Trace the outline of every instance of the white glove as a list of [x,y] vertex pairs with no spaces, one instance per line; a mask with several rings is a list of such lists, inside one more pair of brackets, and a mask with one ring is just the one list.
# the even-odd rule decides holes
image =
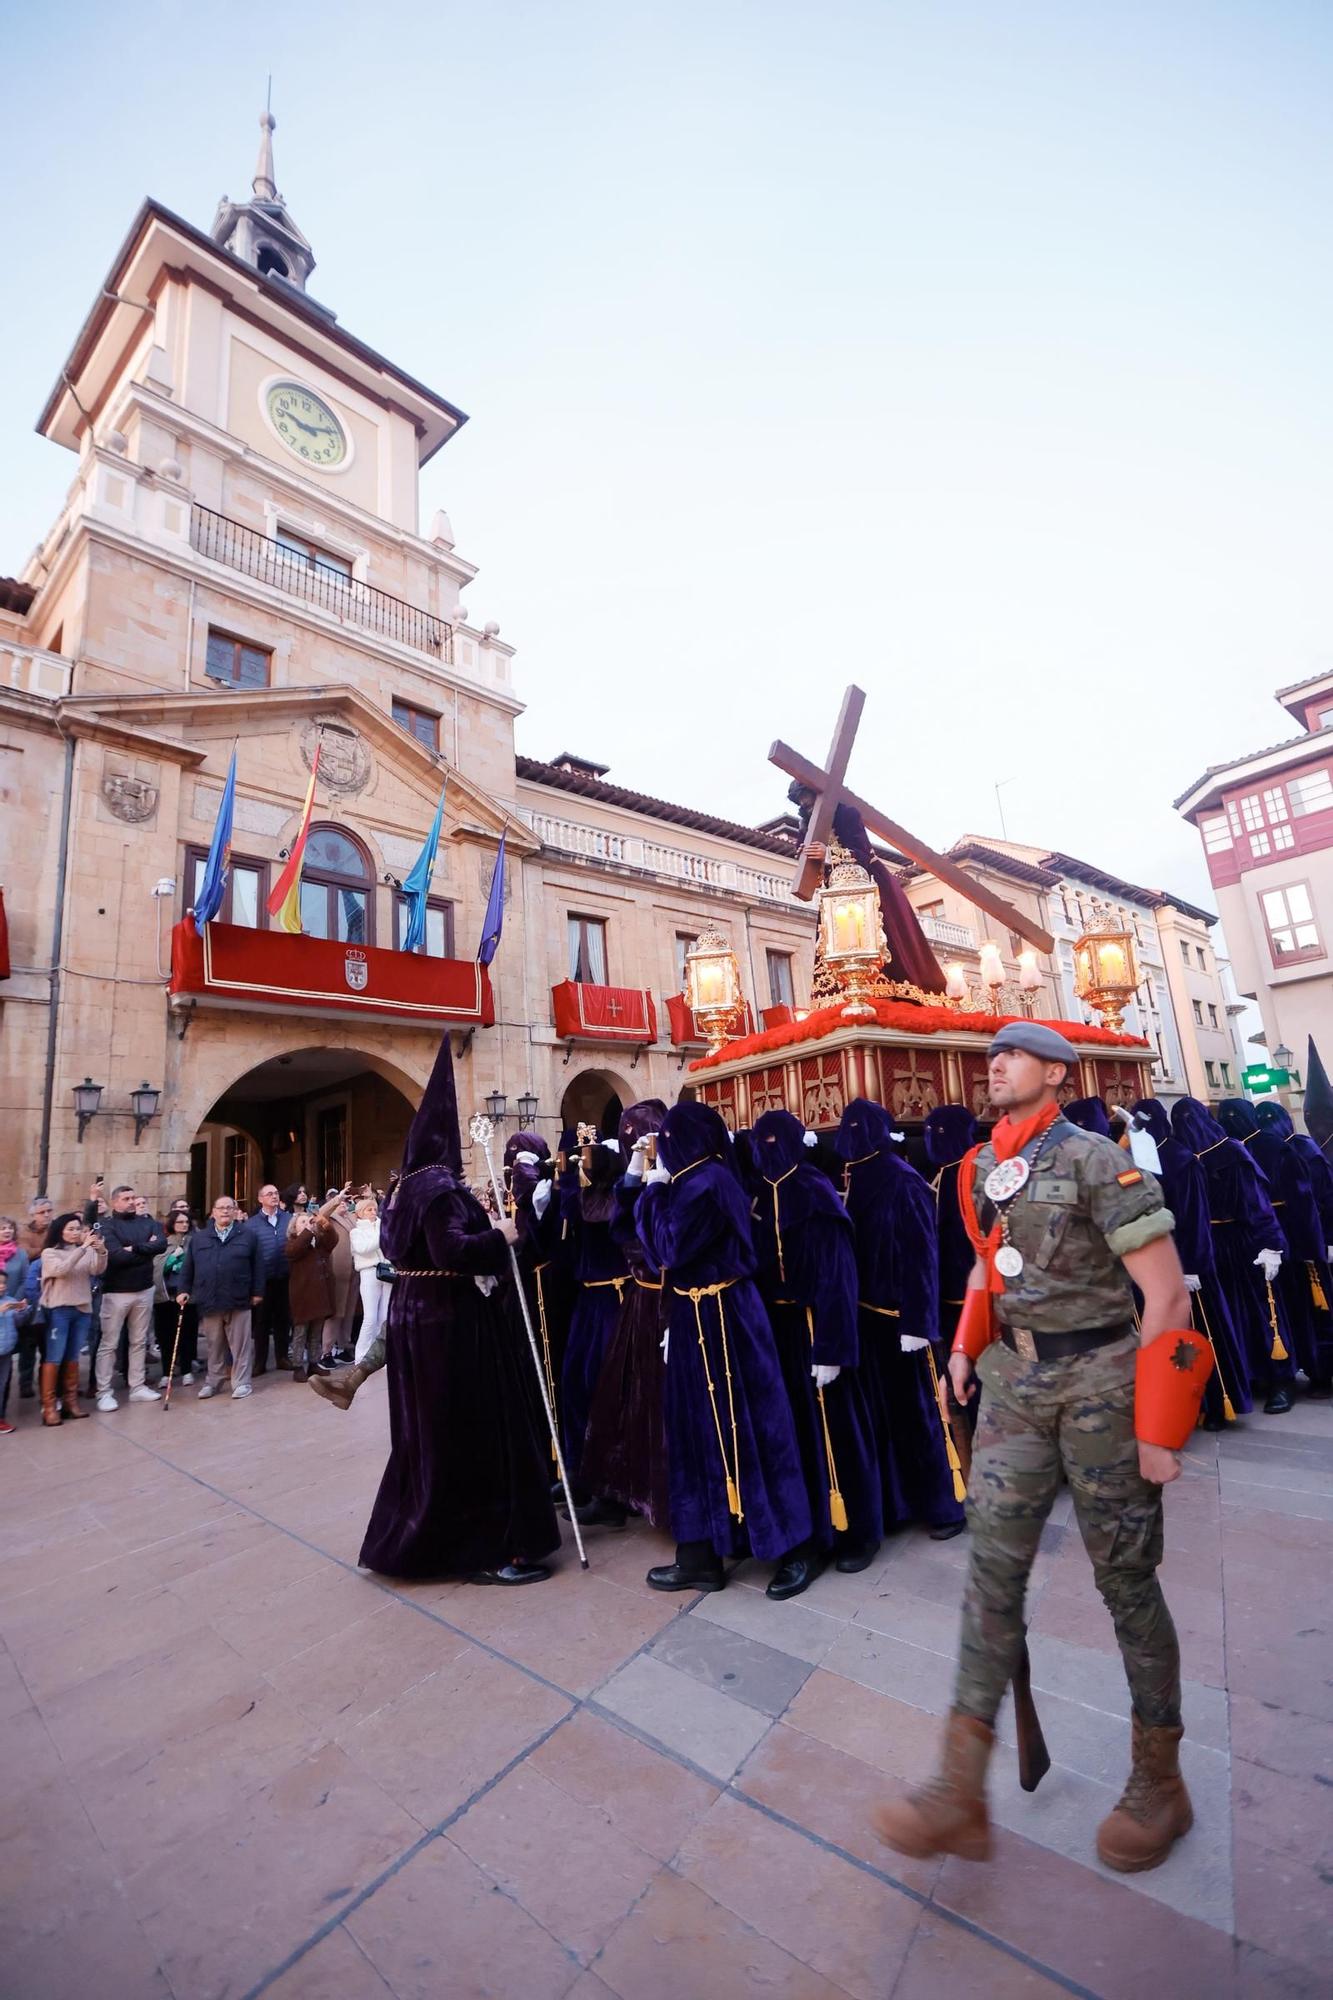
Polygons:
[[803,1134],[803,1138],[802,1142],[805,1147],[811,1149],[816,1148],[819,1142],[817,1133],[807,1129]]
[[1333,1264],[1333,1245],[1328,1245],[1326,1248],[1326,1257],[1330,1264]]
[[900,1337],[900,1344],[902,1352],[909,1354],[928,1348],[929,1342],[924,1338],[903,1333]]
[[660,1346],[663,1362],[665,1366],[668,1362],[669,1352],[669,1342],[670,1330],[669,1325],[664,1331]]
[[671,1176],[667,1169],[659,1162],[648,1170],[644,1177],[645,1185],[661,1185],[670,1183]]
[[648,1143],[646,1138],[642,1138],[634,1144],[626,1170],[625,1178],[636,1181],[643,1178],[645,1169]]
[[816,1388],[820,1390],[825,1389],[837,1380],[841,1372],[841,1365],[814,1364],[811,1371]]
[[532,1206],[535,1215],[539,1221],[544,1215],[549,1205],[552,1191],[552,1181],[546,1180],[537,1183],[534,1188],[532,1198]]
[[540,1164],[539,1156],[529,1151],[519,1151],[515,1157],[515,1163],[532,1166]]
[[618,1139],[612,1137],[602,1138],[600,1143],[605,1148],[617,1154],[621,1153]]
[[1198,1293],[1201,1289],[1201,1279],[1197,1275],[1186,1273],[1184,1277],[1185,1286],[1190,1293]]
[[1275,1250],[1265,1248],[1261,1250],[1253,1261],[1254,1265],[1260,1269],[1267,1283],[1271,1284],[1278,1274],[1282,1260],[1281,1254]]
[[494,1276],[484,1275],[477,1275],[473,1277],[475,1286],[484,1297],[490,1297],[496,1288],[498,1280]]

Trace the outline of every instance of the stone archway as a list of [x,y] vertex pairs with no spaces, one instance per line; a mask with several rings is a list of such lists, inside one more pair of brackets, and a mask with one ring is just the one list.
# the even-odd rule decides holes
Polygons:
[[604,1068],[588,1068],[577,1073],[566,1086],[562,1099],[560,1117],[562,1130],[571,1130],[581,1123],[594,1123],[604,1136],[616,1136],[622,1108],[637,1100],[631,1081],[617,1073]]
[[282,1051],[248,1068],[217,1096],[198,1123],[194,1143],[208,1145],[207,1170],[210,1194],[223,1188],[250,1204],[261,1182],[271,1180],[281,1187],[298,1182],[322,1198],[327,1188],[347,1179],[382,1187],[402,1157],[407,1131],[420,1095],[420,1085],[387,1058],[353,1047],[310,1046]]

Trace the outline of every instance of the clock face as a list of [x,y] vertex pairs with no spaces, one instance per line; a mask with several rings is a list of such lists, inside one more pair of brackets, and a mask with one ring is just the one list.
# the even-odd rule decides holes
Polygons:
[[336,467],[345,461],[348,451],[347,435],[329,406],[317,395],[293,382],[283,380],[268,387],[266,402],[269,420],[281,439],[295,455],[310,465],[325,468]]

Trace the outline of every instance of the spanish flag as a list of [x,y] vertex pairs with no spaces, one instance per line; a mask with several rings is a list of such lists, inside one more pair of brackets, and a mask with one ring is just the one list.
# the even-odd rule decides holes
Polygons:
[[270,916],[276,918],[278,927],[290,933],[300,934],[302,930],[300,910],[300,886],[302,862],[311,822],[321,746],[317,743],[299,831],[282,872],[269,895],[267,906]]

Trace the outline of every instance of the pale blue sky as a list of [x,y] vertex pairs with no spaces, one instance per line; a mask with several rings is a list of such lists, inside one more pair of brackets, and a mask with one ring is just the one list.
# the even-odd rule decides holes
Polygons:
[[1197,841],[1169,803],[1204,767],[1290,733],[1270,691],[1333,663],[1328,548],[1333,482],[1329,141],[1333,16],[1327,5],[823,0],[819,5],[508,0],[508,4],[256,5],[238,0],[220,18],[178,6],[29,8],[7,32],[8,277],[19,304],[0,326],[0,571],[18,569],[59,505],[73,462],[32,435],[32,422],[140,200],[148,192],[205,227],[221,194],[248,190],[266,73],[273,70],[278,183],[320,260],[311,288],[346,325],[471,412],[472,423],[425,473],[422,519],[446,505],[462,551],[483,568],[468,603],[519,646],[520,747],[597,756],[623,783],[751,820],[782,808],[783,784],[764,759],[778,733],[822,756],[845,681],[870,692],[852,782],[934,843],[998,829],[993,783],[1004,778],[1009,832],[1208,901]]

